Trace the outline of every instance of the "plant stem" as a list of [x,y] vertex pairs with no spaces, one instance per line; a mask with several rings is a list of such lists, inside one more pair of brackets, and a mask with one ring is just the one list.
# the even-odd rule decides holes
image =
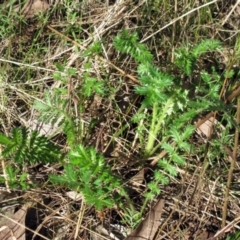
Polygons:
[[[145,150],[145,154],[148,155],[149,155],[151,150],[152,150],[155,140],[155,136],[156,138],[155,134],[154,136],[155,130],[154,131],[156,123],[158,108],[157,103],[155,103],[153,104],[152,117],[151,124],[148,135],[148,139],[147,144]],[[160,131],[160,128],[159,129]]]
[[[153,107],[153,111],[152,116],[151,125],[148,136],[148,141],[145,150],[145,155],[149,156],[150,155],[154,153],[155,149],[153,150],[154,145],[157,135],[161,128],[162,124],[163,123],[169,109],[173,103],[173,98],[169,98],[163,108],[159,107],[158,103],[154,103]],[[160,115],[159,117],[159,113],[160,111]]]

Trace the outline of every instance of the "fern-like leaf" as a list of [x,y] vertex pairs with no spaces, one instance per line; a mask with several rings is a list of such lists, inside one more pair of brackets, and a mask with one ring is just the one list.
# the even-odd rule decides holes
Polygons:
[[1,133],[0,134],[0,144],[6,145],[10,145],[14,143],[12,140],[12,139]]
[[39,116],[38,120],[43,122],[47,124],[51,124],[52,126],[56,125],[63,130],[63,131],[67,136],[67,138],[69,145],[73,146],[75,143],[77,135],[76,132],[76,126],[74,122],[71,117],[66,111],[68,102],[67,100],[62,100],[61,98],[61,94],[57,93],[54,93],[53,95],[49,92],[45,92],[44,97],[45,102],[39,101],[35,101],[33,107],[40,112],[40,116]]
[[93,204],[97,209],[101,209],[106,206],[108,207],[113,205],[114,203],[112,196],[109,197],[110,192],[117,188],[119,188],[121,184],[118,178],[112,175],[111,169],[107,166],[104,160],[103,156],[97,153],[94,148],[87,148],[82,145],[78,145],[76,148],[72,149],[68,155],[68,164],[64,166],[64,174],[61,176],[57,176],[51,175],[49,180],[54,183],[63,184],[69,188],[75,190],[81,191],[84,196],[85,200],[87,204]]
[[182,47],[176,50],[175,54],[176,56],[175,63],[186,75],[190,76],[192,73],[196,65],[197,59],[202,55],[210,51],[214,51],[222,48],[219,41],[217,40],[206,39],[194,47],[192,48],[188,47],[190,46],[184,47]]
[[16,163],[23,164],[47,163],[58,162],[61,158],[61,154],[60,149],[50,142],[46,137],[42,136],[41,137],[37,131],[29,132],[28,128],[22,127],[24,128],[17,128],[13,129],[12,133],[12,137],[8,142],[2,143],[5,147],[2,153],[5,158],[11,156]]
[[44,95],[44,98],[45,102],[39,101],[35,101],[33,107],[40,112],[40,115],[39,120],[43,121],[45,123],[49,123],[53,125],[57,122],[57,120],[62,118],[65,119],[66,117],[66,115],[64,111],[63,104],[64,101],[62,100],[60,94],[56,94],[53,96],[51,96],[50,92],[46,91]]
[[221,49],[221,45],[219,41],[217,40],[207,39],[205,40],[204,40],[199,44],[193,48],[192,53],[192,54],[196,59],[200,57],[202,55],[210,51],[214,51],[219,49],[219,50]]
[[114,45],[117,50],[123,53],[125,53],[129,54],[137,61],[141,63],[146,62],[151,62],[153,57],[152,55],[145,45],[139,42],[138,37],[136,33],[131,34],[130,35],[128,31],[124,30],[123,32],[116,37],[115,37],[114,41]]

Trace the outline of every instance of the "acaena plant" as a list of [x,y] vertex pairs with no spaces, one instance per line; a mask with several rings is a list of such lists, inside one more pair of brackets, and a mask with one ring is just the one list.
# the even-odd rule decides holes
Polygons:
[[16,164],[19,166],[24,165],[32,165],[41,163],[45,164],[50,163],[54,163],[59,162],[62,156],[60,149],[55,145],[47,138],[41,135],[35,130],[31,131],[25,127],[19,128],[14,128],[10,137],[0,133],[0,143],[4,148],[2,152],[2,156],[6,159],[12,160]]
[[1,133],[0,132],[1,156],[2,161],[4,161],[6,166],[4,170],[5,176],[0,178],[1,183],[7,183],[11,189],[18,189],[20,188],[24,190],[34,186],[34,183],[29,182],[27,168],[34,165],[38,164],[42,164],[57,163],[62,161],[63,157],[59,147],[52,143],[49,139],[44,136],[39,134],[37,130],[31,131],[25,127],[19,128],[14,128],[10,136],[7,136]]
[[114,176],[111,171],[110,167],[108,167],[102,155],[97,153],[95,149],[90,147],[84,147],[83,145],[79,145],[74,148],[70,150],[65,160],[64,169],[64,173],[61,175],[50,175],[50,181],[61,186],[74,190],[82,194],[86,203],[93,205],[100,211],[103,207],[110,207],[114,205],[122,192],[120,179]]
[[[119,197],[123,195],[127,196],[123,190],[120,179],[113,174],[110,168],[106,163],[104,157],[96,152],[95,148],[84,146],[79,135],[82,135],[84,129],[80,126],[82,113],[76,116],[75,111],[83,112],[85,100],[95,94],[104,94],[103,82],[98,81],[98,79],[91,77],[89,62],[84,65],[84,72],[82,82],[76,91],[82,93],[78,97],[78,101],[74,107],[70,98],[66,97],[69,92],[65,86],[69,84],[68,79],[76,77],[76,71],[72,68],[65,69],[61,64],[56,64],[59,71],[53,74],[54,79],[59,82],[59,87],[50,91],[45,92],[42,100],[36,100],[33,106],[39,113],[38,121],[57,127],[57,133],[64,133],[66,136],[66,141],[69,149],[67,153],[62,154],[59,148],[52,143],[47,137],[41,135],[36,131],[31,131],[26,128],[17,128],[12,130],[12,136],[9,137],[0,133],[0,143],[3,147],[2,156],[5,160],[12,160],[13,165],[9,164],[5,167],[6,178],[0,178],[1,183],[7,180],[9,187],[14,188],[20,187],[26,189],[33,185],[28,183],[27,178],[27,173],[22,171],[22,168],[16,169],[14,166],[19,164],[27,167],[37,163],[60,163],[63,168],[62,173],[57,175],[52,174],[48,177],[52,183],[62,187],[71,189],[82,194],[84,201],[88,204],[94,205],[98,209],[113,206]],[[85,52],[87,58],[91,58],[91,54],[98,49],[95,45],[90,50]]]
[[[221,49],[219,41],[211,40],[204,40],[194,48],[182,47],[176,50],[176,55],[175,64],[181,71],[180,75],[176,76],[168,72],[163,72],[154,64],[152,55],[145,45],[140,43],[136,34],[130,34],[125,30],[114,39],[114,45],[116,49],[122,53],[131,55],[132,59],[138,63],[137,71],[140,84],[134,88],[136,92],[144,97],[142,104],[137,113],[133,116],[132,120],[138,124],[137,130],[143,155],[146,157],[153,156],[163,149],[169,154],[158,162],[159,167],[163,170],[163,174],[156,170],[154,173],[154,180],[148,184],[148,190],[145,195],[145,201],[144,206],[150,200],[160,193],[159,184],[168,184],[168,179],[165,174],[175,177],[177,173],[175,166],[183,166],[185,163],[185,156],[191,151],[191,147],[188,141],[195,128],[192,123],[194,118],[201,112],[214,110],[223,109],[224,103],[220,101],[218,96],[221,85],[220,77],[213,68],[211,72],[204,71],[204,69],[198,69],[198,62],[203,55],[209,52]],[[184,88],[180,78],[181,74],[186,76],[191,81],[197,75],[197,79],[190,88]],[[199,74],[193,72],[197,69]]]
[[[137,114],[132,119],[137,123],[143,122],[143,124],[139,124],[138,131],[140,137],[141,145],[144,150],[143,153],[147,156],[152,156],[161,147],[163,142],[173,134],[168,131],[181,132],[181,128],[200,112],[211,104],[210,102],[202,104],[200,103],[196,104],[190,99],[188,89],[183,89],[174,75],[160,71],[154,64],[152,55],[145,45],[139,43],[138,39],[136,34],[130,35],[125,31],[114,39],[114,47],[121,52],[130,54],[138,64],[137,72],[141,84],[135,88],[135,92],[145,97]],[[180,67],[182,71],[189,74],[193,71],[196,61],[200,56],[208,51],[216,49],[220,46],[217,41],[212,41],[206,40],[194,48],[193,52],[191,54],[183,49],[178,54],[176,65]],[[147,114],[143,114],[144,109],[147,109]],[[219,85],[213,90],[219,89]]]
[[[58,126],[60,132],[65,132],[69,150],[62,162],[63,172],[58,175],[50,175],[49,178],[52,183],[64,188],[68,188],[77,192],[81,193],[86,204],[94,205],[99,210],[105,207],[113,206],[117,201],[118,197],[124,194],[120,179],[113,174],[110,168],[106,163],[104,157],[100,154],[98,154],[94,148],[85,146],[77,136],[83,132],[79,132],[79,129],[83,130],[79,125],[81,119],[77,118],[83,115],[81,114],[78,116],[71,114],[72,110],[68,111],[68,107],[72,105],[69,99],[65,97],[66,93],[65,89],[60,87],[56,91],[46,92],[42,101],[35,101],[34,108],[40,112],[39,120],[49,124]],[[95,94],[104,94],[104,83],[99,81],[97,78],[91,77],[90,70],[90,63],[87,62],[84,66],[84,72],[82,78],[82,82],[77,91],[81,93],[78,98],[77,108],[80,113],[83,113],[85,100]],[[65,75],[75,76],[75,72],[72,70],[65,70],[62,66],[58,64],[58,70],[62,71],[63,74],[60,73],[54,74],[56,80],[66,83]],[[96,51],[97,47],[95,46],[85,52],[86,57],[91,58],[92,51]]]

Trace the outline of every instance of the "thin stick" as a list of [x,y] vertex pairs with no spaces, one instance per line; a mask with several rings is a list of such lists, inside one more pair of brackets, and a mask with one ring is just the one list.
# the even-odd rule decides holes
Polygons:
[[[126,72],[119,68],[111,62],[106,59],[99,56],[98,57],[98,58],[112,67],[122,74],[123,76],[127,77],[133,81],[134,82],[139,84],[140,82],[133,76],[126,73]],[[65,35],[61,33],[52,27],[48,25],[47,28],[54,32],[58,35],[65,39],[65,40],[69,41],[80,48],[82,50],[86,50],[86,48],[77,42],[73,40]]]
[[34,69],[47,71],[52,72],[57,72],[62,73],[62,72],[55,70],[44,68],[28,64],[18,62],[5,59],[1,58],[0,57],[0,61],[3,62],[14,64],[18,66],[20,66],[32,68]]
[[0,145],[0,157],[2,165],[4,180],[5,178],[6,191],[10,193],[11,193],[10,188],[8,182],[8,177],[6,171],[5,164],[2,154],[2,148]]
[[231,222],[226,226],[220,230],[220,231],[215,234],[213,238],[207,239],[210,240],[214,240],[216,239],[226,232],[230,231],[231,228],[240,221],[240,216],[239,216]]
[[179,17],[176,18],[171,21],[166,25],[152,34],[145,38],[146,39],[141,40],[141,43],[145,42],[147,40],[152,37],[166,28],[170,26],[179,20],[192,13],[199,10],[200,9],[207,6],[212,4],[220,0],[214,0],[210,2],[209,2],[198,7],[193,9]]
[[74,236],[74,240],[76,240],[78,238],[78,234],[83,218],[85,210],[86,204],[85,206],[85,201],[86,200],[82,199],[81,206],[79,213],[78,219],[76,227],[75,235]]
[[226,23],[228,19],[237,6],[239,3],[240,5],[240,0],[238,0],[231,10],[222,23],[222,26]]
[[[234,148],[232,156],[232,158],[230,154],[230,156],[232,159],[230,167],[228,174],[228,178],[226,186],[225,196],[224,203],[222,211],[223,211],[222,222],[221,228],[225,227],[226,223],[227,211],[229,199],[229,193],[232,181],[233,175],[233,171],[235,166],[237,154],[238,146],[239,133],[239,129],[236,127],[235,133]],[[236,122],[239,127],[240,121],[240,99],[238,99],[237,106],[237,111]]]

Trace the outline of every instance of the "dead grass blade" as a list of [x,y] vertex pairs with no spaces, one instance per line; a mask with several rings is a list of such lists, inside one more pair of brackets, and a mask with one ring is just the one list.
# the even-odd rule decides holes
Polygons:
[[211,238],[207,239],[208,240],[215,240],[217,239],[227,232],[228,232],[233,228],[235,227],[233,226],[240,222],[240,216],[239,216],[236,218],[231,222],[219,231]]
[[238,0],[232,8],[231,10],[224,20],[223,19],[222,26],[228,21],[228,20],[231,15],[237,7],[239,4],[240,6],[240,0]]
[[[98,56],[99,59],[106,63],[113,68],[119,72],[124,76],[130,79],[134,82],[138,84],[141,83],[133,76],[128,74],[124,71],[115,65],[111,62],[104,58]],[[48,28],[53,32],[54,32],[58,35],[62,37],[66,40],[69,41],[80,48],[82,50],[86,50],[86,48],[77,42],[73,40],[65,35],[61,33],[52,27],[48,25],[47,28]]]
[[162,199],[160,199],[156,204],[150,211],[148,215],[139,225],[125,240],[141,240],[145,239],[148,240],[152,240],[156,234],[158,230],[160,224],[162,211],[164,206],[164,200]]
[[[227,212],[229,200],[229,193],[232,182],[233,176],[233,171],[235,166],[237,155],[239,140],[239,130],[240,129],[236,128],[235,133],[234,149],[233,153],[233,157],[231,161],[231,163],[228,174],[228,178],[226,186],[224,203],[223,208],[222,225],[222,229],[226,224]],[[237,109],[237,113],[236,122],[238,125],[239,127],[240,121],[240,101],[238,98]]]
[[152,37],[163,30],[177,22],[179,20],[180,20],[185,17],[196,11],[200,11],[198,10],[200,9],[207,6],[212,4],[220,0],[213,0],[213,1],[206,3],[198,7],[193,9],[179,17],[176,18],[171,21],[166,25],[155,32],[147,37],[145,39],[141,40],[141,43],[145,42]]

